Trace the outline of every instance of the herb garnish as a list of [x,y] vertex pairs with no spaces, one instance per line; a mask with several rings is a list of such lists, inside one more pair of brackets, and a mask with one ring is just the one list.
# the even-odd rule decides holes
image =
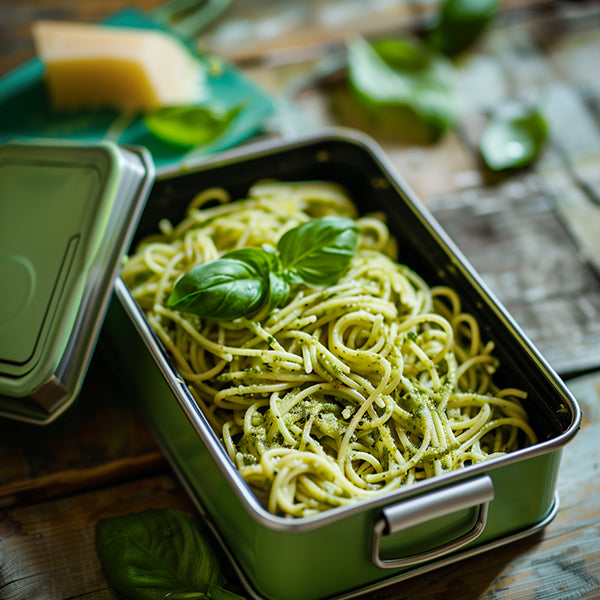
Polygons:
[[467,49],[478,39],[497,13],[499,8],[500,0],[445,0],[441,3],[437,22],[430,34],[429,43],[436,50],[450,56],[456,55]]
[[455,122],[457,109],[454,87],[454,70],[446,57],[433,51],[420,41],[407,36],[395,38],[387,38],[370,43],[359,36],[350,42],[348,54],[348,73],[350,87],[355,97],[371,118],[387,129],[398,130],[419,124],[423,129],[423,137],[433,143]]
[[498,171],[527,166],[534,161],[541,151],[547,138],[548,130],[547,122],[536,107],[518,104],[504,106],[498,113],[494,115],[483,131],[479,141],[479,147],[480,153],[487,166],[494,171]]
[[226,581],[217,556],[213,550],[207,537],[193,519],[183,512],[171,509],[155,509],[127,515],[103,519],[96,524],[96,548],[103,567],[110,582],[121,597],[131,600],[192,600],[199,599],[226,600],[242,600],[241,596],[225,588]]
[[146,113],[143,117],[143,121],[150,133],[162,141],[184,147],[192,147],[210,144],[222,135],[241,111],[244,106],[238,106],[228,109],[216,105],[212,106],[199,106],[164,107]]
[[276,248],[245,248],[228,252],[218,259],[195,266],[177,281],[166,305],[178,311],[193,313],[203,318],[231,320],[257,312],[267,304],[270,309],[280,306],[287,300],[291,284],[306,284],[315,288],[335,284],[356,252],[358,240],[358,227],[351,218],[328,216],[309,221],[286,232],[279,240]]

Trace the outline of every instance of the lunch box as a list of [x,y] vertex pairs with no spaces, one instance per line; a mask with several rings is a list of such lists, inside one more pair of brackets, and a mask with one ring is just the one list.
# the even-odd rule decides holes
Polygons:
[[32,140],[25,142],[10,142],[0,146],[0,279],[2,287],[0,298],[0,417],[36,425],[54,424],[76,400],[105,316],[122,255],[126,251],[154,177],[154,167],[149,153],[141,148],[123,148],[111,142],[85,143],[56,140]]
[[358,132],[333,129],[318,136],[290,141],[263,141],[223,153],[178,172],[163,172],[155,181],[134,238],[132,249],[146,235],[156,231],[162,218],[177,224],[191,199],[201,190],[214,186],[224,187],[234,198],[243,198],[252,184],[261,179],[335,181],[344,186],[361,212],[383,212],[398,244],[398,260],[412,268],[431,285],[445,284],[458,290],[466,310],[477,316],[483,339],[493,340],[501,366],[495,376],[495,382],[525,389],[529,393],[524,405],[540,442],[510,454],[423,481],[378,498],[303,518],[282,517],[269,513],[236,470],[151,327],[121,279],[117,279],[104,329],[115,370],[136,400],[178,476],[223,547],[251,597],[272,600],[312,600],[353,597],[497,547],[541,530],[556,514],[558,505],[556,486],[562,448],[577,433],[581,412],[570,392],[483,283],[419,199],[415,197],[375,142]]

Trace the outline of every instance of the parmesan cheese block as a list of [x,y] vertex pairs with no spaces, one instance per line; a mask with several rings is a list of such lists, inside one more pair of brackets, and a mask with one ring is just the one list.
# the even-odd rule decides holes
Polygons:
[[185,46],[172,36],[163,31],[52,21],[37,21],[32,30],[37,52],[45,67],[45,79],[51,102],[55,109],[73,109],[87,107],[106,107],[136,111],[144,111],[165,106],[192,104],[201,98],[204,73],[200,63]]

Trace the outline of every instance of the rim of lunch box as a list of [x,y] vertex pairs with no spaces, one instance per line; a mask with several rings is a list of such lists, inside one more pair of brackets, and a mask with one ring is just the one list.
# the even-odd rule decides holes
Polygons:
[[173,375],[174,370],[160,341],[120,277],[115,284],[115,292],[124,308],[130,315],[134,324],[188,420],[204,443],[233,489],[245,510],[253,513],[262,524],[275,530],[294,531],[301,525],[303,529],[321,526],[325,523],[346,517],[352,513],[365,510],[366,506],[375,507],[439,488],[445,488],[463,481],[480,477],[497,466],[509,464],[557,450],[566,444],[577,433],[581,420],[581,412],[577,401],[560,378],[524,333],[520,327],[474,270],[469,262],[398,173],[395,167],[369,136],[355,130],[338,127],[325,129],[319,134],[289,140],[271,139],[247,144],[195,163],[189,162],[183,171],[176,169],[164,169],[157,173],[157,180],[167,179],[175,175],[184,175],[215,168],[242,160],[247,160],[283,151],[331,141],[344,141],[361,147],[384,169],[392,184],[414,205],[418,206],[417,216],[439,241],[444,246],[461,261],[460,268],[468,283],[478,289],[504,325],[547,375],[555,390],[568,405],[572,417],[568,427],[555,437],[469,467],[415,483],[409,487],[383,493],[379,496],[340,507],[335,507],[315,515],[292,519],[272,514],[265,509],[229,458],[221,442],[211,427],[182,379]]

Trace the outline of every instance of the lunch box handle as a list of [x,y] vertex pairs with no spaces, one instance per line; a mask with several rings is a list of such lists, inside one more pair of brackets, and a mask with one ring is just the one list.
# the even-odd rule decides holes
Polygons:
[[[482,532],[486,525],[489,503],[494,497],[493,483],[488,474],[475,479],[471,479],[446,488],[440,489],[423,496],[414,497],[383,508],[381,517],[376,523],[373,530],[371,559],[375,566],[382,569],[389,569],[410,566],[434,559],[449,553],[475,540]],[[416,554],[394,559],[382,559],[380,553],[380,544],[383,536],[391,535],[434,519],[476,506],[478,507],[477,515],[473,527],[463,535],[441,546]]]

